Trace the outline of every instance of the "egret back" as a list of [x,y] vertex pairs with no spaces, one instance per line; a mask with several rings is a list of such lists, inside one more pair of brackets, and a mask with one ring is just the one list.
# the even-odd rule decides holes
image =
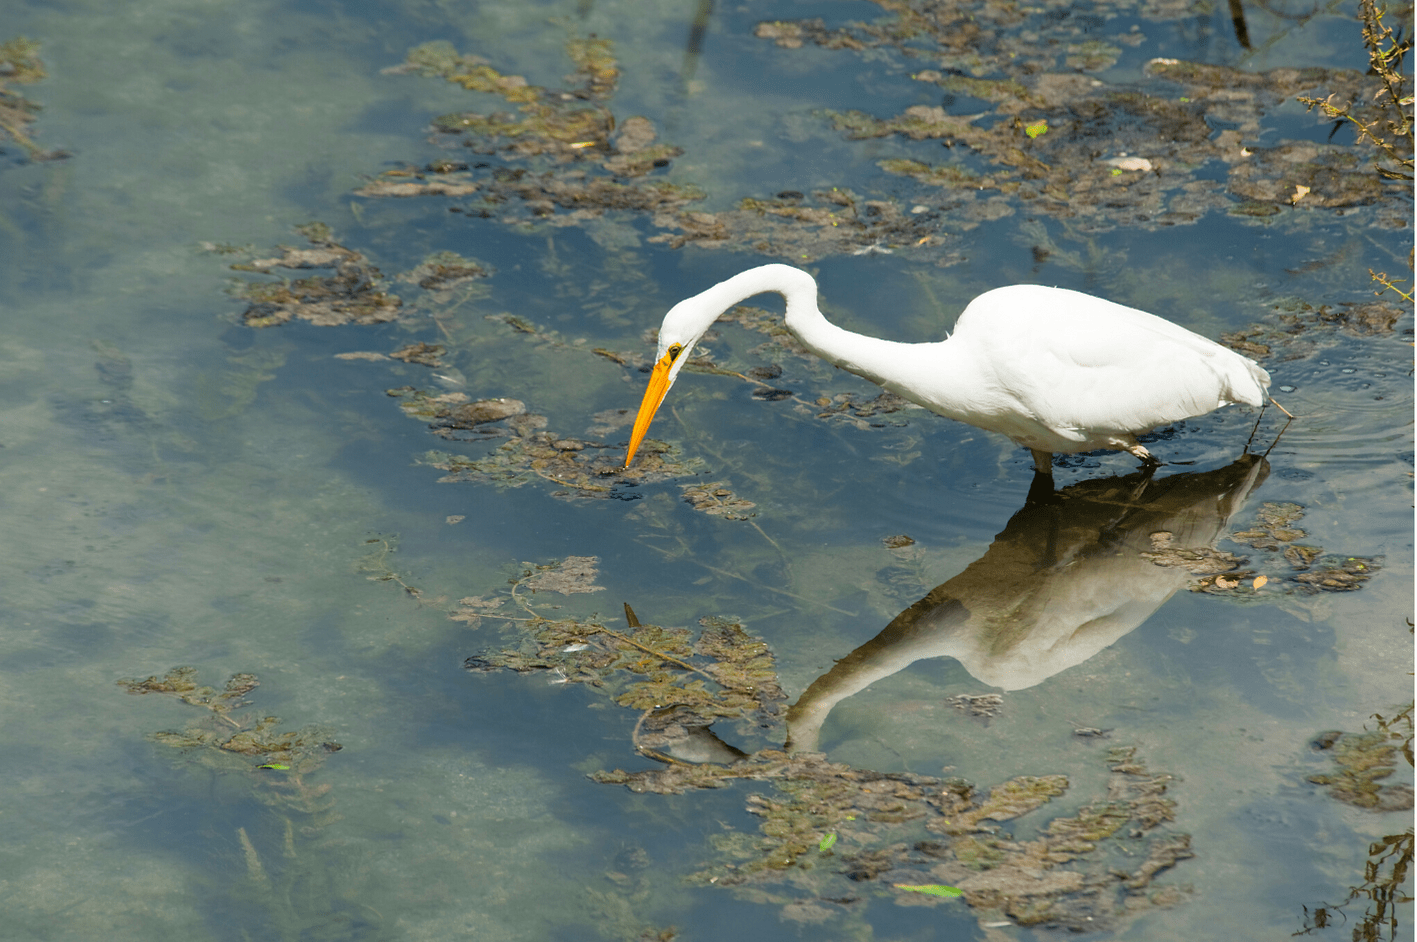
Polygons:
[[1262,406],[1270,379],[1268,373],[1249,359],[1191,331],[1149,313],[1073,291],[1039,286],[1013,286],[990,291],[974,300],[959,319],[949,344],[957,347],[956,356],[970,362],[979,375],[976,398],[992,407],[999,420],[993,425],[965,419],[1006,434],[1028,447],[1064,453],[1122,445],[1132,436],[1169,423],[1205,414],[1231,402]]

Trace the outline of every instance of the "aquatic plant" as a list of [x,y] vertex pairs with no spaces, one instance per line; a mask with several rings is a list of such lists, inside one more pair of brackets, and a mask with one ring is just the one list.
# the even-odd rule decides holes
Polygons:
[[[1384,22],[1388,10],[1379,7],[1375,0],[1360,0],[1361,34],[1373,74],[1380,79],[1381,85],[1373,95],[1360,97],[1333,92],[1323,99],[1304,95],[1297,98],[1311,111],[1316,107],[1327,117],[1354,126],[1359,142],[1366,141],[1376,148],[1378,154],[1374,169],[1378,176],[1387,180],[1412,181],[1414,177],[1413,95],[1411,78],[1403,72],[1403,60],[1412,50],[1412,36],[1403,37]],[[1383,272],[1369,268],[1370,277],[1384,288],[1378,295],[1390,290],[1411,304],[1414,294]],[[1409,4],[1404,15],[1410,20],[1411,8]],[[1413,262],[1409,253],[1409,269]]]
[[1192,584],[1191,591],[1247,597],[1264,589],[1271,593],[1304,595],[1324,591],[1352,591],[1360,588],[1383,567],[1383,558],[1326,553],[1322,547],[1299,542],[1308,535],[1298,525],[1306,509],[1295,503],[1266,502],[1256,512],[1254,521],[1249,527],[1229,534],[1232,541],[1251,547],[1269,557],[1262,566],[1266,573],[1259,575],[1256,568],[1241,568],[1248,561],[1226,554],[1226,558],[1215,574],[1203,576]]
[[1375,0],[1360,0],[1361,33],[1372,71],[1380,80],[1380,88],[1369,97],[1342,96],[1348,100],[1338,100],[1341,93],[1335,92],[1322,99],[1311,96],[1298,96],[1310,111],[1317,107],[1326,117],[1353,125],[1359,140],[1369,142],[1379,152],[1379,162],[1374,169],[1384,179],[1412,181],[1414,165],[1413,108],[1414,100],[1410,77],[1403,74],[1403,60],[1412,49],[1412,36],[1403,38],[1384,22],[1387,8],[1380,8]]
[[[163,731],[152,734],[153,741],[184,750],[198,749],[195,755],[217,768],[277,770],[291,774],[270,791],[276,804],[311,815],[328,810],[328,804],[319,800],[329,791],[328,787],[307,787],[302,777],[322,767],[327,756],[343,748],[318,727],[307,727],[296,731],[276,732],[281,720],[273,715],[259,718],[238,711],[250,705],[245,696],[260,685],[255,674],[239,673],[232,676],[221,690],[196,683],[196,669],[185,665],[173,668],[160,678],[154,675],[142,680],[126,679],[116,682],[131,694],[166,694],[209,712],[180,731]],[[233,763],[224,758],[232,755],[245,757],[246,761]]]
[[1409,703],[1405,708],[1388,717],[1376,713],[1377,729],[1351,733],[1334,730],[1321,733],[1311,742],[1315,751],[1329,757],[1338,768],[1334,772],[1308,775],[1307,781],[1325,787],[1334,799],[1371,811],[1409,810],[1413,807],[1413,788],[1405,784],[1381,784],[1395,773],[1394,761],[1400,754],[1412,767],[1413,705]]
[[[1021,14],[1011,9],[933,6],[879,0],[889,18],[826,30],[820,20],[760,23],[756,34],[790,50],[811,42],[829,49],[891,54],[928,65],[911,73],[913,79],[992,106],[982,113],[956,113],[939,106],[916,105],[893,117],[827,110],[824,115],[851,140],[896,136],[915,141],[938,140],[953,152],[949,162],[938,166],[905,155],[878,161],[882,169],[949,192],[951,225],[968,229],[1025,201],[1030,210],[1063,218],[1073,232],[1096,232],[1119,226],[1147,228],[1192,222],[1209,212],[1224,211],[1243,216],[1271,216],[1292,205],[1335,207],[1393,201],[1359,166],[1349,148],[1284,142],[1268,148],[1252,144],[1265,115],[1288,99],[1321,85],[1346,96],[1370,96],[1373,85],[1355,71],[1283,68],[1255,74],[1224,66],[1157,58],[1147,65],[1147,74],[1182,87],[1174,98],[1140,87],[1113,85],[1085,73],[1108,68],[1121,49],[1079,34],[1067,18],[1026,32],[1006,28]],[[1195,173],[1206,164],[1227,169],[1223,188]],[[1167,11],[1145,9],[1140,15],[1165,19]]]
[[[569,39],[565,52],[577,69],[563,89],[542,88],[441,42],[420,46],[390,72],[434,76],[515,107],[516,113],[457,112],[434,121],[437,138],[493,159],[475,166],[453,158],[387,171],[356,192],[363,197],[436,196],[457,200],[450,211],[524,227],[589,224],[611,213],[639,215],[663,231],[647,240],[677,248],[693,245],[774,255],[799,262],[836,254],[927,250],[940,265],[958,260],[947,232],[963,232],[1023,209],[1060,219],[1074,237],[1121,227],[1152,228],[1190,223],[1215,212],[1268,221],[1292,209],[1375,205],[1383,221],[1400,226],[1407,213],[1394,190],[1384,188],[1349,146],[1287,141],[1256,144],[1271,111],[1320,87],[1347,101],[1370,98],[1379,86],[1354,70],[1284,67],[1259,73],[1223,66],[1159,58],[1148,63],[1146,84],[1110,84],[1099,77],[1141,33],[1097,40],[1071,19],[1043,20],[1024,32],[1015,28],[1025,14],[1007,5],[971,7],[880,0],[885,19],[827,28],[820,19],[758,23],[756,34],[790,53],[808,43],[863,55],[896,57],[911,65],[910,79],[988,106],[977,114],[918,104],[893,117],[827,109],[820,113],[851,139],[897,137],[912,142],[939,141],[952,152],[944,163],[922,160],[918,147],[876,161],[885,172],[915,180],[919,188],[903,197],[856,193],[842,186],[741,197],[735,209],[706,212],[692,208],[706,193],[653,174],[671,169],[682,148],[656,143],[656,126],[644,115],[617,119],[612,105],[621,70],[608,39]],[[1406,45],[1376,26],[1390,99],[1411,109],[1399,68]],[[1144,19],[1170,20],[1180,12],[1167,4],[1117,4]],[[1174,85],[1175,95],[1156,94],[1156,81]]]
[[[1413,703],[1408,703],[1404,709],[1390,715],[1372,714],[1378,728],[1357,734],[1334,731],[1321,732],[1311,743],[1315,752],[1331,757],[1339,770],[1335,773],[1309,775],[1309,782],[1325,787],[1332,798],[1375,813],[1399,811],[1411,812],[1414,794],[1411,785],[1378,784],[1394,772],[1393,759],[1400,753],[1410,768],[1413,764]],[[1405,831],[1387,835],[1369,844],[1362,884],[1351,886],[1345,899],[1338,903],[1304,907],[1303,928],[1292,935],[1307,935],[1333,926],[1336,917],[1346,922],[1350,905],[1362,901],[1363,911],[1352,931],[1352,939],[1376,942],[1384,938],[1394,942],[1399,938],[1399,907],[1412,903],[1409,876],[1413,858],[1414,832],[1410,826]]]
[[248,327],[262,328],[282,324],[293,318],[300,318],[318,326],[379,323],[393,320],[398,316],[401,299],[381,289],[383,276],[364,256],[335,242],[328,226],[317,222],[296,228],[310,243],[310,248],[279,246],[280,256],[235,263],[230,266],[233,270],[268,274],[280,269],[291,270],[334,269],[334,274],[310,276],[293,280],[283,278],[278,282],[246,280],[234,282],[230,289],[233,296],[249,303],[241,318]]
[[[195,667],[178,666],[159,676],[117,681],[132,695],[168,695],[206,712],[180,731],[165,730],[151,734],[152,741],[175,750],[181,761],[218,774],[241,776],[253,800],[265,807],[270,817],[253,821],[248,818],[233,828],[233,849],[239,847],[246,879],[225,890],[244,898],[242,905],[269,911],[276,938],[301,938],[309,927],[328,924],[330,909],[360,908],[359,902],[341,899],[329,887],[329,868],[314,840],[341,819],[331,785],[311,780],[330,756],[344,748],[319,726],[279,733],[280,718],[249,713],[247,696],[260,685],[254,673],[235,673],[221,689],[199,684]],[[381,919],[376,912],[364,905],[365,918]]]
[[39,55],[40,43],[20,37],[0,44],[0,145],[7,137],[22,148],[27,158],[38,161],[60,159],[70,155],[62,150],[46,151],[35,142],[28,131],[41,107],[7,86],[36,83],[46,78],[47,74]]
[[626,604],[626,628],[614,629],[593,618],[543,615],[538,593],[578,594],[599,591],[594,557],[570,557],[557,563],[521,566],[502,589],[463,599],[449,617],[473,627],[501,624],[505,644],[466,658],[469,671],[509,670],[545,676],[557,684],[581,684],[640,716],[631,737],[636,752],[662,763],[654,769],[596,771],[590,778],[643,793],[670,794],[747,782],[771,785],[772,795],[750,793],[745,807],[761,821],[757,835],[728,830],[712,838],[715,859],[690,877],[695,883],[734,888],[800,916],[804,906],[826,919],[863,895],[963,901],[982,918],[1015,924],[1097,929],[1152,906],[1172,905],[1185,895],[1179,888],[1155,886],[1155,877],[1193,855],[1187,835],[1157,830],[1174,818],[1169,775],[1150,772],[1127,746],[1107,750],[1108,789],[1072,815],[1053,818],[1033,840],[1015,841],[998,825],[1040,810],[1070,787],[1064,775],[1021,776],[979,790],[966,780],[856,769],[813,752],[785,752],[770,743],[749,753],[722,740],[712,727],[729,723],[744,737],[760,740],[782,730],[782,692],[770,648],[732,618],[701,618],[699,630],[645,625]]

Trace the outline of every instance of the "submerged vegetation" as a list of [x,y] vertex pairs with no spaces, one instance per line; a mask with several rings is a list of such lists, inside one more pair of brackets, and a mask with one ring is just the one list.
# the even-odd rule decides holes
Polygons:
[[[1329,756],[1338,767],[1336,772],[1310,775],[1308,780],[1327,789],[1332,798],[1371,812],[1410,812],[1413,807],[1413,788],[1406,784],[1379,784],[1396,771],[1395,757],[1400,754],[1410,769],[1413,765],[1413,704],[1409,702],[1405,708],[1388,716],[1373,714],[1377,728],[1354,734],[1335,730],[1321,733],[1311,743],[1316,754]],[[1410,824],[1405,831],[1387,835],[1369,845],[1362,884],[1350,887],[1346,898],[1340,903],[1304,908],[1303,929],[1293,935],[1308,935],[1352,920],[1356,923],[1351,930],[1354,940],[1398,940],[1401,922],[1399,907],[1411,905],[1410,880],[1415,834]],[[1350,916],[1347,909],[1355,903],[1362,903],[1363,913]]]
[[[834,50],[884,50],[924,66],[910,77],[986,107],[969,113],[919,104],[887,119],[857,111],[825,115],[851,139],[903,137],[916,142],[937,141],[953,152],[951,162],[939,165],[905,156],[880,161],[881,168],[948,191],[955,207],[940,206],[965,228],[1014,209],[1015,201],[1064,220],[1075,232],[1185,224],[1215,211],[1267,218],[1294,206],[1334,208],[1380,204],[1385,225],[1401,226],[1402,193],[1382,186],[1347,147],[1282,141],[1263,148],[1255,143],[1264,115],[1317,86],[1357,101],[1386,95],[1400,112],[1412,106],[1399,65],[1408,46],[1372,26],[1375,61],[1387,64],[1380,83],[1351,71],[1283,68],[1255,74],[1224,66],[1155,58],[1148,65],[1149,76],[1179,87],[1180,94],[1167,95],[1155,84],[1130,87],[1110,84],[1094,74],[1113,66],[1122,49],[1082,36],[1077,19],[1065,18],[1029,31],[1014,30],[1016,10],[948,6],[927,10],[881,0],[893,19],[828,29],[818,20],[759,24],[758,35],[791,50],[809,42]],[[1410,152],[1410,115],[1390,122],[1399,152],[1405,132]],[[1197,171],[1207,165],[1225,168],[1224,186]],[[1166,20],[1172,11],[1152,8],[1142,15]],[[1123,40],[1138,44],[1146,37],[1134,32]],[[980,202],[981,191],[997,194]]]
[[30,127],[41,107],[10,87],[14,85],[34,84],[45,79],[47,74],[39,53],[40,43],[21,37],[0,43],[0,151],[8,141],[18,145],[28,160],[50,160],[67,157],[67,153],[61,150],[45,151],[31,136]]
[[[542,599],[548,593],[571,596],[602,592],[594,557],[569,557],[553,564],[521,564],[503,587],[444,607],[450,618],[478,630],[496,625],[503,641],[465,659],[464,668],[473,672],[508,670],[593,689],[603,700],[639,714],[630,738],[635,752],[659,764],[648,769],[595,771],[590,778],[643,793],[672,794],[744,783],[770,786],[771,793],[748,792],[745,809],[760,819],[757,836],[730,829],[716,835],[692,881],[729,888],[782,908],[784,918],[816,922],[848,915],[852,904],[873,897],[961,898],[983,923],[1096,930],[1188,898],[1186,885],[1155,882],[1157,877],[1195,855],[1188,835],[1165,828],[1174,818],[1170,776],[1149,771],[1130,747],[1109,745],[1107,730],[1077,730],[1064,734],[1090,741],[1109,774],[1105,791],[1070,813],[1030,827],[1033,838],[1015,838],[999,824],[1041,812],[1071,788],[1068,775],[1025,775],[984,787],[960,778],[877,772],[828,761],[821,753],[783,750],[788,714],[772,651],[734,618],[704,617],[697,630],[644,624],[627,604],[623,629],[562,611]],[[1302,538],[1294,505],[1264,505],[1245,538],[1258,547]],[[1389,745],[1372,761],[1340,760],[1359,793],[1392,770],[1379,767],[1393,751]],[[423,596],[389,568],[390,545],[382,543],[373,578],[396,582],[420,600]],[[982,716],[997,715],[999,696],[962,698]],[[887,545],[908,552],[909,538],[895,537]],[[1342,747],[1344,757],[1365,754],[1361,746]]]
[[260,684],[254,674],[235,673],[220,690],[198,684],[194,667],[175,667],[160,678],[153,675],[143,680],[121,680],[117,683],[133,694],[165,694],[209,712],[180,731],[163,731],[152,735],[155,741],[174,748],[188,750],[204,764],[227,771],[256,769],[285,771],[291,773],[267,793],[275,795],[275,803],[311,815],[328,810],[328,802],[315,802],[329,791],[328,787],[307,788],[302,777],[322,767],[327,755],[343,748],[316,726],[290,732],[275,732],[281,721],[277,716],[257,717],[240,711],[250,705],[245,696]]
[[[1216,211],[1263,220],[1302,208],[1341,209],[1370,205],[1380,226],[1401,227],[1407,214],[1402,192],[1388,186],[1350,146],[1292,141],[1257,143],[1264,117],[1295,98],[1335,110],[1334,97],[1396,108],[1379,139],[1369,118],[1353,117],[1367,138],[1392,142],[1382,153],[1390,160],[1410,138],[1411,95],[1400,67],[1406,48],[1378,19],[1365,32],[1380,70],[1376,78],[1345,70],[1281,68],[1258,74],[1223,66],[1156,58],[1147,66],[1149,81],[1136,85],[1113,85],[1098,77],[1116,62],[1123,48],[1085,36],[1073,18],[1020,30],[1017,10],[947,5],[928,9],[882,0],[887,19],[828,28],[819,20],[763,22],[756,33],[791,53],[806,44],[904,60],[913,80],[983,107],[979,111],[917,104],[892,117],[826,109],[821,116],[852,139],[902,138],[909,142],[876,162],[882,170],[920,184],[906,199],[856,194],[845,187],[742,197],[737,209],[715,212],[691,210],[707,194],[673,180],[673,162],[684,149],[657,141],[657,128],[643,115],[617,119],[612,102],[621,72],[608,39],[571,39],[565,49],[576,70],[563,89],[544,89],[440,42],[416,48],[396,71],[436,77],[514,106],[518,114],[459,112],[435,120],[436,139],[501,161],[502,165],[448,160],[388,171],[356,192],[365,197],[412,196],[473,197],[452,211],[519,225],[579,225],[615,210],[640,214],[662,232],[650,242],[752,251],[801,262],[832,254],[925,250],[949,264],[953,234],[1022,210],[1057,217],[1073,234],[1188,224]],[[1168,20],[1176,11],[1147,6],[1142,16]],[[943,164],[929,156],[931,143],[951,152]],[[1331,92],[1325,103],[1303,96],[1321,87]],[[1135,44],[1146,38],[1134,32],[1116,41]]]
[[383,920],[373,908],[332,891],[320,839],[341,818],[331,784],[311,781],[330,755],[343,749],[325,730],[314,726],[279,733],[280,718],[249,713],[247,695],[260,685],[255,674],[235,673],[221,689],[198,684],[194,667],[175,667],[162,676],[117,681],[132,695],[162,694],[207,711],[180,731],[160,731],[151,736],[152,741],[177,750],[183,764],[208,771],[215,776],[234,776],[246,786],[245,796],[267,809],[264,816],[241,815],[233,824],[230,838],[220,841],[232,857],[238,855],[246,876],[234,890],[240,900],[272,916],[271,938],[292,939],[305,935],[302,928],[327,923],[331,913],[346,909],[360,912],[359,921],[376,925]]
[[266,274],[278,269],[298,271],[332,269],[334,274],[309,276],[292,281],[284,278],[277,282],[238,281],[233,284],[232,295],[250,303],[241,318],[248,327],[260,328],[283,324],[295,316],[316,326],[338,326],[346,324],[370,324],[390,321],[397,318],[401,300],[381,289],[383,275],[360,254],[334,242],[329,227],[319,223],[310,223],[297,230],[309,240],[310,248],[279,247],[280,256],[233,264],[233,270]]
[[1255,568],[1247,565],[1251,561],[1230,557],[1216,574],[1203,576],[1191,585],[1192,591],[1246,597],[1265,589],[1269,592],[1309,594],[1322,591],[1338,592],[1358,590],[1382,567],[1383,560],[1379,558],[1326,554],[1322,547],[1298,542],[1308,535],[1297,525],[1306,512],[1299,504],[1266,502],[1257,511],[1254,522],[1248,528],[1231,533],[1228,539],[1268,555],[1269,559]]
[[[506,645],[468,657],[464,666],[474,673],[501,669],[545,676],[554,684],[581,684],[639,716],[632,735],[635,751],[662,764],[642,771],[602,770],[590,778],[643,793],[670,794],[743,782],[771,785],[773,794],[748,793],[746,809],[761,820],[758,836],[727,830],[713,838],[713,857],[691,880],[741,890],[756,900],[780,905],[786,918],[818,921],[844,914],[851,903],[870,896],[897,898],[914,893],[940,898],[961,897],[984,921],[1002,919],[1013,924],[1098,929],[1154,906],[1169,906],[1186,898],[1184,887],[1155,884],[1155,877],[1193,855],[1188,836],[1162,828],[1175,817],[1169,775],[1150,772],[1129,747],[1101,748],[1098,757],[1110,773],[1105,791],[1070,815],[1057,815],[1031,839],[1015,839],[998,825],[1037,812],[1070,789],[1065,775],[1019,776],[983,789],[962,779],[870,771],[830,762],[821,753],[782,751],[784,699],[770,648],[735,619],[705,617],[698,631],[644,624],[626,604],[626,628],[614,629],[593,618],[541,615],[540,593],[574,594],[600,591],[594,558],[570,557],[559,563],[522,567],[503,590],[462,599],[449,616],[472,627],[500,624]],[[740,745],[727,743],[713,727],[730,728]]]
[[[1330,757],[1337,767],[1335,772],[1309,775],[1308,781],[1324,787],[1334,799],[1371,811],[1411,810],[1414,801],[1412,785],[1382,783],[1396,772],[1395,762],[1399,754],[1412,766],[1412,704],[1405,709],[1390,718],[1377,716],[1379,728],[1361,733],[1330,731],[1319,734],[1313,742],[1315,750]],[[1405,727],[1405,731],[1393,727]]]

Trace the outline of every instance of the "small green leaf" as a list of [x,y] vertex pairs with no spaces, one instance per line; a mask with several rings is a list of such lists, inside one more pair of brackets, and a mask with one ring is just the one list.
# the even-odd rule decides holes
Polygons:
[[836,842],[839,836],[834,832],[829,832],[821,838],[818,846],[819,852],[827,852]]
[[956,887],[945,885],[916,885],[894,884],[894,888],[935,896],[953,898],[963,896],[963,891]]
[[290,770],[290,766],[285,764],[275,763],[269,763],[258,766],[261,769],[286,770]]
[[1024,130],[1029,137],[1035,139],[1044,134],[1049,130],[1046,120],[1040,120],[1024,126]]

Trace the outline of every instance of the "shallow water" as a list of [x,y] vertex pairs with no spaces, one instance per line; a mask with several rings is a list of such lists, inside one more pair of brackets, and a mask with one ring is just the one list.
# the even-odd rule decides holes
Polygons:
[[[149,3],[136,13],[78,2],[20,8],[3,28],[39,41],[49,78],[13,89],[44,106],[31,133],[70,159],[35,163],[0,153],[0,441],[6,461],[3,623],[0,639],[1,913],[17,939],[376,939],[657,937],[1010,938],[1049,934],[956,898],[923,903],[891,883],[933,879],[919,862],[875,881],[843,878],[844,860],[878,847],[847,823],[837,850],[733,889],[689,878],[732,859],[729,838],[759,833],[748,796],[778,794],[763,780],[663,796],[590,781],[590,772],[656,768],[633,748],[641,713],[548,672],[467,672],[463,659],[515,644],[492,617],[474,629],[447,616],[461,598],[504,595],[525,567],[593,555],[599,592],[533,597],[540,612],[622,626],[624,602],[647,624],[696,626],[702,616],[731,616],[771,647],[788,704],[939,584],[983,592],[1067,526],[1020,520],[1032,468],[1028,453],[994,436],[914,410],[822,420],[811,403],[845,393],[869,401],[875,387],[802,358],[754,353],[764,336],[727,324],[708,345],[735,372],[780,361],[777,401],[726,375],[684,374],[650,433],[695,465],[691,476],[617,487],[615,500],[581,499],[531,473],[509,485],[441,482],[428,451],[481,458],[513,437],[441,439],[385,392],[401,386],[521,400],[561,436],[618,443],[629,433],[600,414],[637,406],[645,376],[589,350],[648,357],[645,333],[674,301],[752,264],[791,256],[649,241],[663,230],[633,210],[506,222],[458,211],[476,200],[359,198],[352,193],[384,170],[448,158],[561,172],[580,166],[474,154],[426,129],[439,114],[516,108],[433,77],[384,73],[432,38],[544,87],[565,86],[567,38],[608,37],[623,74],[609,107],[620,121],[641,113],[685,153],[649,176],[703,189],[702,212],[730,212],[742,198],[834,188],[939,214],[932,243],[812,246],[826,314],[851,329],[906,340],[937,339],[970,296],[1023,280],[1086,290],[1156,312],[1210,336],[1262,327],[1280,400],[1298,415],[1215,543],[1273,581],[1269,592],[1189,592],[1188,575],[1089,658],[1045,661],[1032,685],[987,684],[955,636],[834,705],[813,732],[829,759],[857,769],[967,778],[982,792],[1015,776],[1067,775],[1071,787],[1047,807],[999,825],[1023,842],[1107,792],[1109,748],[1130,746],[1176,805],[1159,833],[1189,835],[1191,856],[1160,872],[1097,937],[1153,940],[1290,935],[1328,906],[1336,939],[1361,921],[1366,897],[1332,910],[1362,884],[1371,843],[1411,828],[1411,810],[1364,811],[1306,780],[1336,767],[1311,741],[1327,729],[1357,734],[1412,702],[1412,311],[1385,330],[1327,324],[1313,312],[1372,300],[1368,269],[1407,274],[1411,203],[1287,208],[1264,218],[1208,209],[1191,225],[1093,225],[997,192],[977,198],[881,171],[881,159],[947,160],[938,140],[846,139],[822,109],[892,116],[921,103],[968,115],[990,104],[909,78],[926,65],[893,47],[785,49],[753,34],[759,21],[821,17],[829,29],[885,16],[874,4],[784,4],[699,10],[666,4],[384,5],[359,13],[323,5]],[[1098,81],[1174,97],[1142,70],[1156,56],[1262,71],[1285,66],[1365,68],[1351,3],[1306,18],[1249,10],[1247,51],[1226,14],[1170,16],[1162,5],[1032,10],[1004,36],[1068,28],[1116,46]],[[272,281],[227,266],[307,243],[293,228],[315,218],[382,271],[405,316],[381,325],[246,327],[231,280]],[[1279,503],[1301,505],[1302,544],[1381,567],[1353,592],[1301,591],[1284,556],[1227,538]],[[1149,446],[1169,464],[1157,477],[1223,469],[1240,454],[1255,416],[1234,408],[1172,428]],[[309,744],[298,764],[153,738],[197,726],[224,736],[267,715]],[[181,665],[216,689],[244,671],[260,682],[231,715],[117,685]],[[495,272],[442,297],[400,277],[438,251],[478,260]],[[1245,141],[1327,140],[1330,125],[1276,100]],[[744,521],[701,513],[681,498],[692,483],[712,483],[755,505]],[[1059,466],[1060,488],[1134,473],[1130,457],[1092,454]],[[745,752],[783,744],[782,719],[714,729]],[[444,367],[336,355],[390,352],[418,340],[447,347]],[[946,698],[1004,691],[998,716],[972,717]],[[1052,614],[1075,597],[1044,585],[1034,597]],[[1257,437],[1267,447],[1281,426],[1269,413]],[[1400,755],[1387,787],[1413,780]],[[213,254],[203,243],[251,247],[242,255]],[[1410,879],[1396,918],[1411,926]],[[1195,179],[1225,177],[1214,160]]]

